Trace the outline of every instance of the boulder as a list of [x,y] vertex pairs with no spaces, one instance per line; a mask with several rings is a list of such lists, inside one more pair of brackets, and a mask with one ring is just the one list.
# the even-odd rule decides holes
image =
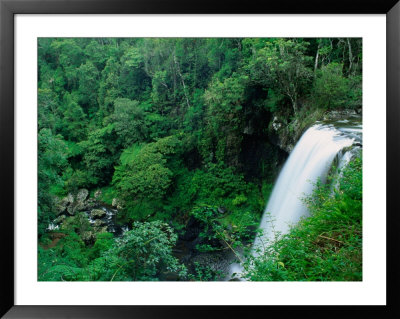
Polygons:
[[55,207],[57,211],[57,214],[60,215],[66,212],[67,206],[69,203],[66,197],[60,200],[55,200]]
[[67,208],[67,212],[72,216],[73,215],[77,212],[85,210],[86,206],[84,202],[78,201],[74,203],[69,205]]
[[84,202],[88,196],[89,194],[88,190],[86,189],[80,189],[77,194],[76,196],[76,200],[80,202]]
[[90,214],[91,218],[95,219],[96,218],[100,218],[105,217],[103,216],[107,213],[106,212],[100,209],[92,209]]
[[100,227],[104,225],[104,221],[100,220],[101,219],[96,219],[93,225],[95,227]]
[[86,199],[89,193],[87,189],[83,189],[79,190],[75,198],[74,197],[71,193],[56,203],[56,208],[59,216],[60,215],[64,213],[67,213],[72,216],[78,211],[82,211],[88,208],[94,207],[95,205],[94,203],[89,205],[90,198],[87,202]]

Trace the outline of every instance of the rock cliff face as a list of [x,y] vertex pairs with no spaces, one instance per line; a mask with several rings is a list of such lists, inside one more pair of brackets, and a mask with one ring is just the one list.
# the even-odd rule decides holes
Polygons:
[[[49,226],[48,230],[64,229],[68,229],[68,224],[74,220],[78,220],[80,225],[91,225],[91,228],[82,229],[79,233],[82,240],[87,244],[93,244],[96,238],[97,234],[105,232],[114,233],[115,236],[120,236],[130,228],[127,225],[121,226],[116,221],[118,210],[114,207],[101,202],[101,190],[94,191],[94,197],[89,197],[89,191],[85,189],[81,189],[76,193],[71,193],[56,202],[57,212],[58,215]],[[122,200],[115,199],[114,200],[116,207],[121,207]]]
[[273,117],[268,127],[268,134],[270,142],[289,154],[291,153],[297,142],[305,131],[317,121],[321,120],[328,121],[347,119],[353,116],[360,116],[361,110],[345,110],[341,111],[331,111],[327,112],[319,111],[311,112],[312,116],[308,116],[300,117],[290,121],[288,117],[277,113]]
[[[282,150],[289,154],[293,149],[299,134],[293,129],[290,129],[289,124],[287,118],[279,115],[275,115],[269,125],[268,130],[270,142],[277,146]],[[292,127],[296,128],[296,123],[292,123]]]

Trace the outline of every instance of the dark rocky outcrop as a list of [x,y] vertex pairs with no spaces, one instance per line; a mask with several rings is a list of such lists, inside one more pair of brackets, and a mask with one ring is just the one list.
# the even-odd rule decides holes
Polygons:
[[350,118],[360,116],[362,110],[342,110],[326,111],[319,109],[309,113],[310,115],[305,114],[304,117],[299,116],[291,121],[288,115],[276,113],[270,122],[268,128],[268,135],[271,143],[277,146],[288,154],[290,154],[294,148],[294,147],[304,132],[318,121],[333,121],[349,119]]
[[97,200],[93,198],[88,198],[89,192],[87,189],[80,189],[75,195],[69,194],[65,197],[56,201],[55,206],[59,216],[64,214],[72,216],[79,212],[87,210],[96,206],[97,204]]

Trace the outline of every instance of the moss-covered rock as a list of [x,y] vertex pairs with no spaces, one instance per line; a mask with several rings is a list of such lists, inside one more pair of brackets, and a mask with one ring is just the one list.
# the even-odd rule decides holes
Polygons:
[[91,218],[95,219],[96,218],[100,218],[105,217],[103,216],[107,213],[104,210],[100,209],[92,209],[90,214]]

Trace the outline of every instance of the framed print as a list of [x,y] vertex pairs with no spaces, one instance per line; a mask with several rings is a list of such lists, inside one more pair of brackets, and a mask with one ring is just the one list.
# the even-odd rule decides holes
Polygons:
[[267,311],[273,314],[309,314],[350,317],[369,313],[388,318],[399,314],[395,299],[396,276],[394,272],[396,207],[399,119],[399,5],[396,1],[330,2],[316,5],[313,1],[223,6],[220,2],[188,4],[180,1],[1,1],[1,23],[0,128],[3,198],[2,314],[7,318],[31,317],[35,318],[80,317],[112,318],[173,316],[244,315]]

